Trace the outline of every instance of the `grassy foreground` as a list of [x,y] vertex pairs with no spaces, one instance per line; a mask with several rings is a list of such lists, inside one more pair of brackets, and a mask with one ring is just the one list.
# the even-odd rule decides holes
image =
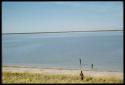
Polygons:
[[65,75],[53,74],[49,75],[51,74],[39,73],[28,73],[24,72],[26,73],[11,72],[2,72],[2,83],[123,83],[123,80],[122,80],[115,78],[99,78],[85,77],[84,80],[80,80],[80,76],[78,75],[79,76],[73,75],[75,76],[71,75]]

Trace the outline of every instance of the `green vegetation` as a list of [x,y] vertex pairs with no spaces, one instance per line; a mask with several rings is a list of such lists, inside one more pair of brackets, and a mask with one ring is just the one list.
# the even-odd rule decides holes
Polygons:
[[25,71],[25,73],[9,72],[2,72],[2,83],[123,83],[123,80],[118,79],[114,78],[99,78],[85,77],[84,80],[80,80],[80,76],[78,75],[79,76],[73,75],[75,76],[71,75],[51,74],[40,73],[42,74],[38,73],[26,73]]

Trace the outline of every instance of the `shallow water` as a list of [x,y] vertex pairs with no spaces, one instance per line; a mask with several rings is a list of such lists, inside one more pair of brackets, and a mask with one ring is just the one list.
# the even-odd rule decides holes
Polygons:
[[91,69],[91,64],[94,64],[94,66],[93,70],[99,70],[118,71],[123,71],[123,32],[83,32],[79,33],[60,33],[32,34],[16,34],[6,35],[2,35],[2,65],[20,65],[27,66],[46,67],[51,67],[70,68],[80,68],[79,62],[79,58],[83,59],[82,60],[82,68],[85,69]]

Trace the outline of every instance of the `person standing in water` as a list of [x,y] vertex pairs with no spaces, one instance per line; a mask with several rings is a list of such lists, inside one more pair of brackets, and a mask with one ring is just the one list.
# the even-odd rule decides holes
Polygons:
[[93,64],[91,64],[91,69],[93,69]]

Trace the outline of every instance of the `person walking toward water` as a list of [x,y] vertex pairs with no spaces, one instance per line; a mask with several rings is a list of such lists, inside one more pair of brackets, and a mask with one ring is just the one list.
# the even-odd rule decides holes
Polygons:
[[83,80],[84,76],[82,72],[82,69],[80,75],[81,76],[81,80]]

